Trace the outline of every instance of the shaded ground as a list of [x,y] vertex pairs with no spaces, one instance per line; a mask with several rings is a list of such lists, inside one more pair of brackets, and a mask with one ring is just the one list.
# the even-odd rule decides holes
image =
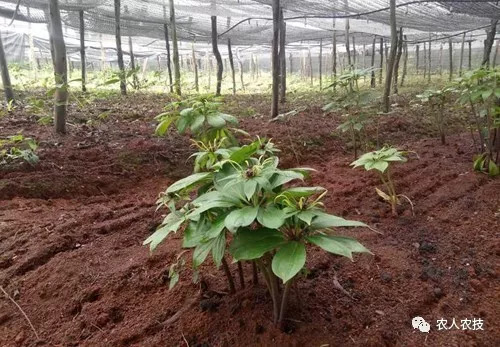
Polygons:
[[[232,296],[227,295],[223,275],[208,262],[203,269],[203,278],[208,287],[201,290],[190,282],[190,274],[184,273],[175,289],[168,291],[168,267],[179,251],[180,235],[161,246],[152,256],[141,243],[161,220],[161,211],[155,212],[156,195],[171,182],[190,173],[191,165],[186,159],[191,151],[188,139],[171,133],[165,140],[153,137],[154,115],[160,112],[167,98],[135,95],[124,99],[99,100],[82,111],[72,110],[68,136],[54,136],[50,128],[37,125],[22,108],[0,120],[0,135],[5,136],[19,131],[40,141],[40,162],[35,168],[23,163],[0,171],[0,283],[27,313],[41,338],[37,345],[130,346],[256,346],[413,346],[426,344],[432,346],[496,346],[500,341],[498,272],[500,208],[500,182],[471,171],[472,143],[470,137],[457,131],[446,146],[439,145],[424,110],[410,106],[403,97],[395,113],[382,121],[380,141],[394,143],[417,152],[420,157],[396,168],[394,177],[399,191],[410,197],[415,204],[415,217],[406,205],[398,218],[390,217],[388,206],[378,200],[373,188],[379,182],[372,174],[349,168],[353,154],[340,136],[331,134],[339,124],[339,116],[322,114],[320,102],[283,122],[266,123],[267,104],[264,97],[246,97],[229,100],[229,108],[256,115],[243,118],[241,127],[253,134],[271,136],[282,151],[283,166],[308,165],[318,170],[310,183],[324,186],[330,191],[324,203],[332,213],[367,222],[384,234],[361,230],[353,232],[375,255],[358,255],[354,263],[315,249],[309,250],[308,277],[300,280],[291,298],[287,334],[272,326],[270,299],[261,283],[256,289],[250,282],[250,266],[245,266],[247,287]],[[8,299],[0,299],[0,346],[32,346],[38,343],[21,314]],[[436,319],[483,318],[485,331],[436,331]],[[425,335],[411,328],[411,317],[423,316],[432,326],[430,334]],[[92,126],[84,124],[104,111],[111,111],[107,119]],[[348,290],[348,296],[333,287],[335,278]],[[288,109],[306,104],[301,100],[296,100]]]

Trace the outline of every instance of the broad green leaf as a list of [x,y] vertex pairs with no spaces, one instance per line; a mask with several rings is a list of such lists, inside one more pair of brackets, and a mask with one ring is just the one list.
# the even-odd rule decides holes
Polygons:
[[489,162],[489,168],[488,172],[490,176],[494,177],[499,175],[500,173],[499,167],[496,165],[492,159],[490,159]]
[[252,143],[241,147],[232,153],[230,157],[230,160],[240,163],[247,159],[256,152],[260,145],[258,141],[256,141]]
[[201,265],[205,260],[207,256],[211,250],[214,244],[215,239],[213,239],[202,243],[197,246],[196,247],[193,253],[193,268],[196,268],[195,269]]
[[305,210],[298,213],[297,216],[300,220],[304,221],[306,224],[311,225],[312,219],[317,216],[317,212],[309,210]]
[[205,116],[201,114],[197,114],[199,115],[196,115],[191,123],[190,127],[192,132],[196,133],[197,132],[202,128],[203,124],[205,121]]
[[222,118],[227,122],[234,124],[238,124],[238,122],[237,118],[231,115],[223,113],[218,113],[218,117],[219,116]]
[[235,235],[229,249],[231,254],[235,260],[251,260],[259,258],[268,252],[278,247],[286,242],[282,234],[276,230],[263,228],[254,230],[246,229],[239,229]]
[[285,283],[292,278],[304,267],[306,259],[306,250],[304,244],[300,242],[294,241],[290,241],[281,246],[273,258],[272,263],[272,271]]
[[361,252],[372,253],[355,239],[346,237],[338,236],[331,236],[319,234],[320,235],[309,236],[305,238],[312,243],[331,253],[347,257],[352,260],[352,252]]
[[197,227],[197,223],[192,222],[188,224],[183,233],[183,240],[182,247],[185,248],[191,248],[195,247],[199,244],[200,244],[203,239],[204,235],[203,233],[199,232],[201,230]]
[[207,116],[207,121],[210,126],[216,128],[221,128],[225,126],[226,122],[219,114],[212,114]]
[[250,201],[250,200],[254,194],[257,188],[257,181],[253,179],[251,179],[244,182],[244,189],[245,195],[248,201]]
[[225,233],[221,233],[218,237],[214,239],[212,250],[212,256],[215,264],[218,268],[221,264],[221,262],[225,252],[226,244],[226,238]]
[[373,161],[367,164],[366,166],[367,170],[375,169],[381,172],[381,173],[385,172],[385,171],[389,165],[386,161],[381,160],[379,161]]
[[225,220],[225,224],[226,228],[232,232],[235,232],[238,228],[248,226],[254,221],[257,216],[258,211],[258,207],[250,206],[246,206],[242,208],[234,210],[227,216]]
[[211,173],[207,172],[203,173],[196,173],[177,181],[171,185],[170,185],[166,191],[168,193],[173,193],[188,187],[194,184],[198,183],[207,179],[211,176]]
[[173,117],[167,117],[160,122],[156,128],[155,133],[160,136],[163,136],[166,132],[175,118]]
[[278,170],[272,180],[272,189],[273,189],[291,181],[297,179],[302,179],[305,177],[302,173],[290,170]]
[[321,193],[325,191],[325,188],[321,187],[317,186],[319,187],[296,187],[290,188],[282,192],[280,195],[296,199],[303,197],[308,197],[318,193]]
[[[184,133],[189,123],[189,118],[185,116],[182,116],[178,118],[176,122],[176,126],[178,130],[179,133],[182,134]],[[182,112],[181,113],[182,115]]]
[[333,215],[328,214],[323,212],[319,212],[312,222],[310,226],[314,229],[323,229],[335,227],[368,227],[366,224],[358,221],[347,220],[343,218]]
[[227,215],[221,215],[214,221],[212,223],[209,228],[206,232],[204,237],[207,239],[218,237],[224,229],[225,225],[224,224],[226,216]]
[[171,232],[176,232],[185,220],[184,218],[181,218],[176,221],[170,224],[163,225],[158,229],[143,242],[143,246],[149,244],[151,253]]
[[284,211],[272,205],[271,205],[264,208],[260,207],[257,215],[257,219],[260,224],[265,227],[271,229],[277,229],[283,225],[285,221],[286,217]]

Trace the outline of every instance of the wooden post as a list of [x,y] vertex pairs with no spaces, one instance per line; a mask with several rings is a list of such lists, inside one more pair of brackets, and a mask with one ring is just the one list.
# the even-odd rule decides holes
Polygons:
[[170,16],[170,22],[172,34],[173,61],[174,69],[174,79],[175,77],[174,85],[175,93],[180,96],[181,94],[181,78],[179,60],[179,53],[177,35],[176,24],[175,11],[174,0],[169,0]]
[[280,13],[279,44],[279,57],[280,79],[280,102],[285,104],[286,100],[286,58],[286,53],[285,49],[286,41],[286,24],[283,17],[283,9],[280,9]]
[[8,64],[5,55],[2,39],[0,33],[0,66],[1,72],[4,91],[7,103],[8,103],[12,100],[14,100],[14,95],[12,87],[8,68]]
[[439,74],[442,75],[442,72],[443,68],[442,70],[443,64],[442,65],[443,55],[443,43],[440,44],[439,61]]
[[423,74],[423,79],[425,80],[427,73],[427,46],[425,41],[423,44],[423,65],[424,69]]
[[470,39],[468,42],[468,70],[471,70],[472,68],[472,53],[471,46],[472,42]]
[[271,114],[271,118],[277,117],[279,113],[279,84],[280,80],[279,61],[279,42],[280,20],[280,0],[272,0],[273,24],[272,52],[271,63],[272,61],[272,97]]
[[221,55],[218,49],[218,45],[217,22],[217,16],[211,16],[211,21],[212,47],[213,53],[216,59],[217,63],[217,70],[216,91],[215,95],[220,97],[221,93],[221,87],[223,71],[223,64],[222,60]]
[[[335,79],[337,75],[337,42],[335,26],[335,20],[334,23],[333,36],[333,40],[332,45],[333,43],[332,50],[332,68],[333,78]],[[333,88],[335,91],[336,87],[335,84],[334,84]]]
[[54,117],[55,129],[57,133],[65,134],[66,130],[65,123],[66,125],[67,100],[68,96],[67,85],[67,63],[66,48],[63,35],[62,26],[59,8],[58,0],[49,0],[50,26],[50,35],[53,47],[54,66],[55,82],[56,86],[54,106]]
[[232,82],[233,95],[237,94],[236,93],[236,85],[235,72],[234,63],[231,45],[231,41],[228,37],[227,46],[228,44],[228,54],[229,62],[231,70]]
[[318,69],[319,75],[319,82],[320,92],[322,89],[322,58],[323,48],[322,39],[320,39],[320,45],[319,58],[319,71]]
[[362,69],[365,69],[366,67],[366,44],[363,44],[362,53],[363,54],[362,57],[363,57],[362,60]]
[[383,41],[384,41],[382,37],[380,39],[380,63],[379,80],[379,84],[382,84],[383,72],[383,60],[384,56],[383,49]]
[[[495,49],[491,64],[493,68],[494,67],[496,66],[496,62],[499,48],[500,40],[497,40],[496,43]],[[499,142],[500,144],[500,139]]]
[[195,88],[196,92],[199,92],[199,82],[198,71],[198,67],[195,50],[194,45],[194,41],[192,44],[192,53],[193,67],[195,83]]
[[371,80],[370,84],[371,88],[375,88],[376,86],[376,81],[374,68],[375,64],[376,46],[376,36],[374,36],[373,39],[372,46],[371,65],[372,70],[371,73]]
[[130,62],[131,68],[133,72],[132,77],[132,84],[134,89],[137,90],[139,87],[139,83],[137,75],[137,72],[134,70],[136,69],[135,58],[133,50],[133,44],[131,36],[129,36],[129,46]]
[[81,80],[82,78],[81,84],[82,92],[86,92],[86,66],[85,45],[85,32],[84,15],[84,11],[80,9],[79,13],[80,29],[80,46],[81,68]]
[[419,52],[420,46],[418,43],[416,46],[416,68],[415,66],[416,71],[416,75],[418,75],[419,71],[419,57],[420,59]]
[[404,84],[404,82],[407,74],[407,70],[408,52],[408,48],[407,39],[406,35],[403,35],[404,43],[404,53],[403,70],[401,80],[401,88]]
[[245,87],[243,77],[243,63],[241,59],[239,49],[238,49],[236,54],[239,66],[240,75],[241,87],[242,85],[242,90],[245,91]]
[[289,55],[289,74],[292,75],[293,71],[293,57],[291,52]]
[[106,63],[105,50],[103,44],[102,34],[99,34],[100,48],[101,56],[100,58],[101,62],[101,66],[100,67],[102,72],[105,68]]
[[353,65],[356,69],[357,63],[357,55],[355,43],[355,37],[353,33],[352,37],[352,41],[353,55]]
[[120,22],[121,0],[114,0],[115,22],[115,37],[116,41],[117,51],[118,64],[120,72],[120,88],[122,96],[127,94],[126,87],[126,77],[124,63],[123,58],[123,54],[121,42],[121,31]]
[[459,76],[462,76],[462,72],[464,56],[465,40],[466,33],[463,33],[461,45],[460,54],[459,72]]
[[170,93],[173,93],[173,81],[172,77],[171,60],[171,56],[169,39],[168,26],[165,22],[164,27],[165,40],[167,55],[167,69],[169,80],[169,85]]
[[498,21],[498,19],[492,19],[490,28],[487,31],[487,35],[485,40],[484,41],[484,48],[483,57],[482,61],[481,66],[489,67],[490,65],[490,57],[493,44],[494,40],[495,40],[496,28]]
[[449,81],[453,80],[452,79],[453,71],[453,51],[452,40],[450,37],[449,42]]
[[313,69],[312,56],[310,48],[309,47],[308,58],[309,64],[309,68],[308,68],[310,76],[310,81],[312,87],[313,84],[313,80],[314,76]]
[[398,85],[399,65],[402,54],[403,46],[403,29],[404,28],[400,27],[399,34],[397,42],[397,51],[394,66],[394,70],[393,75],[394,73],[393,84],[393,90],[394,94],[398,94]]
[[349,19],[347,17],[345,24],[345,41],[347,58],[348,64],[350,69],[351,63],[350,42],[349,37],[349,31],[350,27],[349,23]]
[[390,106],[390,102],[389,98],[391,87],[392,77],[397,50],[397,38],[396,15],[396,0],[390,0],[390,14],[391,36],[391,41],[390,54],[387,60],[388,62],[384,92],[383,98],[384,104],[384,111],[385,113],[389,112]]
[[429,36],[428,49],[428,73],[427,78],[429,83],[431,80],[431,70],[432,66],[431,55],[432,48],[431,44],[432,40],[431,41],[431,36]]

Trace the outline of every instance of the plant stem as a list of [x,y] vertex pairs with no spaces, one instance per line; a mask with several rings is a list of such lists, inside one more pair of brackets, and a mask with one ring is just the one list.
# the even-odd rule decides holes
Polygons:
[[253,284],[256,285],[258,284],[258,277],[257,266],[255,261],[253,261],[252,264],[252,272]]
[[244,276],[243,269],[241,261],[238,261],[237,265],[238,267],[238,271],[240,282],[241,288],[245,288],[245,281]]
[[223,269],[227,278],[229,286],[229,291],[232,295],[233,294],[236,292],[233,278],[228,265],[225,259],[225,257],[222,258],[222,263]]
[[285,285],[282,297],[281,305],[278,322],[279,326],[281,330],[284,330],[284,319],[286,311],[288,296],[291,287],[293,283],[293,278],[289,280],[288,280]]

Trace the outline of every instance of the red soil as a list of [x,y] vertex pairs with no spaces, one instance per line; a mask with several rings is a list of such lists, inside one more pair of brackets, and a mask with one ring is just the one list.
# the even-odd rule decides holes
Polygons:
[[[255,287],[251,284],[251,268],[245,265],[247,286],[234,295],[223,295],[227,289],[223,274],[208,261],[203,267],[204,288],[191,284],[190,273],[182,273],[179,285],[168,291],[168,267],[180,250],[180,234],[163,243],[152,256],[142,242],[159,223],[162,211],[155,212],[156,195],[171,182],[189,173],[192,165],[186,159],[191,151],[188,140],[172,133],[165,139],[154,138],[152,116],[160,112],[164,98],[132,96],[127,99],[115,99],[92,106],[85,112],[73,111],[68,136],[54,136],[49,128],[40,126],[27,118],[23,110],[0,120],[0,135],[5,136],[19,131],[40,141],[40,163],[34,167],[22,164],[0,169],[0,284],[25,311],[40,336],[38,342],[20,311],[7,299],[0,300],[0,346],[64,345],[103,346],[256,346],[418,346],[497,346],[500,341],[498,272],[500,208],[500,182],[471,171],[472,144],[466,133],[449,136],[447,145],[441,146],[437,138],[428,138],[429,131],[404,107],[382,125],[384,141],[391,139],[401,147],[416,151],[420,157],[395,168],[394,177],[398,191],[410,197],[415,204],[415,217],[407,205],[401,208],[399,218],[392,217],[386,204],[377,199],[374,189],[379,183],[375,175],[348,167],[352,157],[341,139],[331,135],[339,122],[338,117],[323,116],[319,108],[311,108],[284,122],[269,123],[258,117],[244,118],[241,127],[254,134],[272,136],[282,150],[283,166],[310,166],[318,170],[309,183],[326,187],[330,191],[324,203],[332,213],[369,223],[384,235],[366,230],[350,231],[375,254],[356,256],[355,262],[328,254],[316,248],[308,249],[308,276],[298,282],[298,288],[291,296],[286,333],[272,326],[270,299],[262,283]],[[480,318],[484,320],[484,331],[436,330],[436,319],[451,319]],[[95,127],[76,123],[102,111],[102,107],[112,110],[110,119]],[[423,316],[432,325],[430,334],[424,334],[410,327],[413,316]],[[347,291],[348,295],[333,287],[336,278]]]

